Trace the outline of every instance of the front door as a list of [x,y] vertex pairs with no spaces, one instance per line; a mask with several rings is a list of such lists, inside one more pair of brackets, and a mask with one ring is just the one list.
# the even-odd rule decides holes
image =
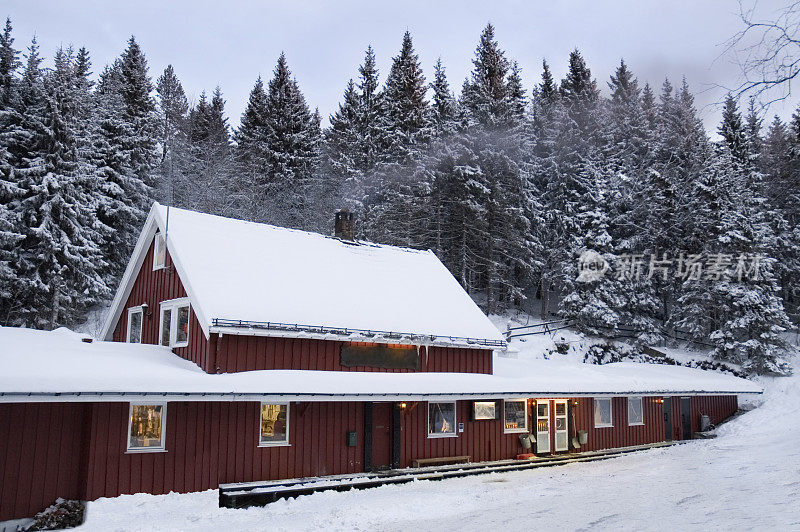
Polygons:
[[690,397],[681,397],[681,413],[682,435],[682,439],[687,440],[692,438],[691,419],[691,414]]
[[555,400],[554,405],[555,451],[568,451],[569,449],[567,401],[565,400]]
[[672,398],[668,397],[664,397],[663,400],[664,428],[664,437],[665,441],[672,441],[672,413],[671,415]]
[[550,414],[549,401],[544,400],[536,401],[536,453],[549,453],[551,448],[550,445]]
[[373,403],[372,414],[372,465],[373,469],[385,469],[390,467],[392,463],[392,403]]

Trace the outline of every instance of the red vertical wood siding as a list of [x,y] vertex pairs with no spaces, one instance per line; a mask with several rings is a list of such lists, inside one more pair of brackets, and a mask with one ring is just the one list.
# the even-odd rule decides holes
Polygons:
[[519,441],[519,433],[503,434],[502,401],[498,401],[499,420],[470,421],[472,401],[457,401],[456,411],[457,415],[457,423],[464,423],[464,433],[458,433],[457,437],[428,438],[428,402],[409,403],[406,412],[402,413],[401,434],[401,467],[409,467],[414,459],[469,455],[472,461],[487,461],[513,458],[524,451]]
[[[290,446],[258,447],[259,403],[181,402],[168,404],[166,427],[166,452],[144,453],[126,453],[126,435],[129,411],[129,403],[95,403],[90,448],[90,467],[87,480],[87,497],[91,500],[99,497],[141,492],[157,493],[198,491],[216,487],[220,483],[253,481],[359,472],[363,470],[363,403],[292,403],[290,409],[289,436]],[[350,430],[359,434],[356,447],[346,447],[346,434]]]
[[[151,243],[113,333],[113,341],[126,341],[128,314],[128,308],[147,303],[149,316],[143,316],[142,343],[159,344],[160,302],[188,296],[168,252],[164,268],[153,271],[154,242]],[[202,330],[193,309],[190,309],[189,342],[187,347],[172,349],[176,354],[195,363],[205,370],[210,372],[209,343]]]
[[25,403],[21,404],[0,404],[0,463],[0,521],[31,516],[54,503],[56,498],[79,499],[84,497],[81,467],[82,430],[85,416],[91,405],[76,403]]
[[[395,372],[414,372],[407,369],[387,369],[364,366],[348,367],[340,365],[340,351],[344,342],[323,340],[234,335],[224,335],[220,338],[215,335],[211,343],[216,346],[216,368],[225,373],[269,369],[325,370],[330,371]],[[420,372],[455,372],[492,374],[492,349],[470,349],[439,347],[420,347]]]
[[[165,453],[126,453],[129,403],[42,403],[0,404],[0,426],[12,428],[0,433],[0,521],[32,515],[50,505],[57,497],[92,500],[101,497],[140,492],[160,493],[197,491],[216,487],[220,483],[253,481],[359,472],[364,469],[364,402],[292,403],[290,413],[290,447],[258,447],[259,402],[169,402],[167,408]],[[401,416],[401,466],[406,467],[416,458],[469,455],[473,461],[511,459],[523,451],[517,434],[503,434],[503,420],[470,421],[471,400],[457,401],[457,423],[464,423],[464,432],[452,438],[428,438],[428,402],[410,403]],[[627,426],[627,398],[613,398],[613,428],[594,428],[592,398],[571,399],[570,437],[580,430],[588,430],[588,443],[579,450],[587,451],[657,442],[664,439],[663,406],[656,397],[643,397],[644,426]],[[721,422],[737,410],[737,396],[692,397],[692,426],[697,431],[701,414],[708,414],[713,424]],[[674,438],[680,439],[680,397],[675,397],[672,420],[678,418]],[[346,447],[346,432],[357,432],[357,446]]]
[[[656,443],[664,440],[663,406],[658,401],[660,397],[643,396],[642,401],[644,425],[628,425],[627,397],[612,397],[612,427],[594,428],[594,398],[579,398],[570,400],[574,421],[575,430],[570,432],[570,437],[576,435],[578,430],[586,430],[588,434],[588,440],[586,445],[582,445],[578,452]],[[570,418],[570,425],[574,422]]]

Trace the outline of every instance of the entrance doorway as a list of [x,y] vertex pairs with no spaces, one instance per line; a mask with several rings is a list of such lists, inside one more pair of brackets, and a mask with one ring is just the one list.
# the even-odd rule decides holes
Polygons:
[[673,438],[672,433],[672,398],[668,397],[664,397],[663,400],[664,429],[664,437],[665,441],[672,441]]
[[372,459],[371,463],[373,469],[387,469],[391,467],[392,463],[392,449],[393,403],[373,403],[372,408]]
[[545,400],[537,400],[535,405],[536,413],[536,453],[549,453],[551,449],[550,444],[550,414],[549,401]]

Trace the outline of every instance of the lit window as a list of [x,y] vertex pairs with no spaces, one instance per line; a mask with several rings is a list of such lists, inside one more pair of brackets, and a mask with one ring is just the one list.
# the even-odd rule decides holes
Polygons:
[[141,404],[131,403],[130,408],[128,439],[128,452],[143,452],[164,451],[166,408],[166,403],[154,404]]
[[273,404],[261,403],[260,427],[259,446],[264,446],[289,445],[289,408],[288,404]]
[[189,320],[189,311],[190,307],[188,297],[162,302],[161,307],[160,332],[159,336],[161,345],[173,347],[184,347],[188,345]]
[[161,269],[165,267],[166,259],[166,244],[163,235],[160,233],[156,233],[155,238],[154,245],[153,270]]
[[521,399],[519,400],[508,400],[504,401],[504,431],[507,433],[522,432],[528,432],[526,404],[527,406],[527,400]]
[[643,425],[643,412],[642,397],[628,397],[628,425]]
[[457,436],[456,429],[456,402],[438,402],[436,403],[429,403],[428,422],[429,428],[428,437],[452,437]]
[[612,400],[609,398],[600,399],[596,398],[594,400],[594,409],[595,427],[612,427]]
[[127,332],[126,341],[130,343],[141,343],[142,339],[143,310],[141,306],[130,308],[128,311]]

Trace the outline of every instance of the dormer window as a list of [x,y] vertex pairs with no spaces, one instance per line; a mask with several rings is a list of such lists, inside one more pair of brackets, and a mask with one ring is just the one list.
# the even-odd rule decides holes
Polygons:
[[165,267],[166,259],[166,245],[165,240],[162,234],[159,231],[155,236],[154,246],[153,265],[153,270],[157,270]]

